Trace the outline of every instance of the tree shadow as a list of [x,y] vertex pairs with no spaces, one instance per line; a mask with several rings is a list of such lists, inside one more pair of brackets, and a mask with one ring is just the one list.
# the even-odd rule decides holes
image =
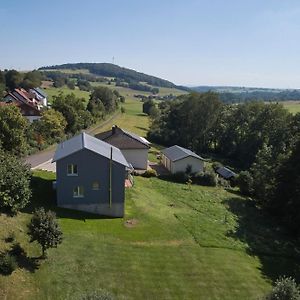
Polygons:
[[268,277],[274,281],[280,276],[286,275],[296,278],[296,280],[300,280],[300,249],[299,240],[298,242],[279,224],[277,220],[262,210],[256,207],[253,201],[235,197],[223,201],[228,210],[236,216],[237,227],[231,231],[227,232],[227,236],[239,240],[248,245],[247,250],[248,255],[256,256],[260,259],[261,265],[260,270],[264,276]]
[[27,253],[23,253],[19,255],[16,258],[19,268],[24,269],[30,272],[30,273],[34,273],[35,271],[39,269],[40,265],[40,261],[41,257],[29,257],[25,254]]

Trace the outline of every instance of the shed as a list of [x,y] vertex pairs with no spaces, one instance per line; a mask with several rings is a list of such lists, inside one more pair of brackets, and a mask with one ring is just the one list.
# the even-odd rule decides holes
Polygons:
[[216,173],[218,174],[225,179],[227,179],[228,180],[233,178],[237,176],[237,174],[228,168],[226,167],[220,167],[216,169]]
[[191,172],[195,173],[202,172],[204,168],[204,159],[195,153],[188,149],[181,147],[177,145],[161,150],[162,157],[161,161],[164,166],[173,174],[179,172],[185,172],[189,165],[191,168]]
[[57,184],[56,183],[57,199],[57,205],[61,207],[90,212],[102,215],[117,217],[122,217],[124,214],[125,190],[125,184],[126,168],[129,166],[121,151],[117,148],[107,143],[93,137],[85,133],[81,134],[59,144],[57,147],[53,160],[56,164]]
[[120,149],[127,161],[136,169],[146,170],[148,166],[148,153],[150,146],[149,147],[150,142],[136,134],[123,129],[115,125],[114,125],[111,130],[97,134],[95,137],[112,145]]

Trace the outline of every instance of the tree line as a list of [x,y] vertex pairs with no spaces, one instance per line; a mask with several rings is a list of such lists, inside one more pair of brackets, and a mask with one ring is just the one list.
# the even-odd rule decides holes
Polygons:
[[4,94],[5,92],[15,90],[13,89],[22,87],[20,88],[28,89],[40,86],[41,82],[44,78],[43,74],[40,72],[35,70],[26,73],[22,73],[15,70],[7,70],[1,71],[0,69],[0,99]]
[[152,117],[151,125],[148,138],[154,142],[168,146],[176,144],[189,148],[197,153],[206,154],[213,153],[234,162],[237,168],[244,171],[240,175],[238,181],[242,192],[254,198],[257,204],[270,212],[288,225],[295,234],[300,234],[299,226],[300,214],[300,175],[299,171],[300,163],[300,114],[292,115],[280,104],[267,104],[257,101],[241,104],[224,104],[216,93],[210,92],[201,94],[195,93],[178,97],[176,101],[162,102],[158,105],[158,112]]

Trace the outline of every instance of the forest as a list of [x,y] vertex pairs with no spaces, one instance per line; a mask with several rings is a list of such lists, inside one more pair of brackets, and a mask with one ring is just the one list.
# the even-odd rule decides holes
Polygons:
[[292,115],[280,104],[268,104],[258,101],[254,101],[241,104],[224,104],[220,99],[218,94],[211,92],[201,94],[193,93],[186,96],[180,96],[176,101],[162,102],[158,105],[158,110],[151,116],[152,120],[148,137],[151,141],[168,146],[175,144],[181,145],[207,157],[214,155],[221,157],[231,163],[237,170],[241,171],[236,183],[240,188],[241,192],[255,199],[255,204],[277,217],[290,229],[293,234],[299,235],[300,205],[300,176],[298,171],[300,166],[300,114]]

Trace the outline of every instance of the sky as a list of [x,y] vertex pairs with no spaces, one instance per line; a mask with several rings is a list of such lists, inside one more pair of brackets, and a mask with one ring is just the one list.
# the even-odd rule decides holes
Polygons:
[[283,0],[169,0],[53,0],[49,1],[33,0],[0,0],[0,69],[30,70],[41,66],[75,62],[113,62],[118,65],[163,78],[182,85],[219,85],[285,88],[300,88],[300,0]]

